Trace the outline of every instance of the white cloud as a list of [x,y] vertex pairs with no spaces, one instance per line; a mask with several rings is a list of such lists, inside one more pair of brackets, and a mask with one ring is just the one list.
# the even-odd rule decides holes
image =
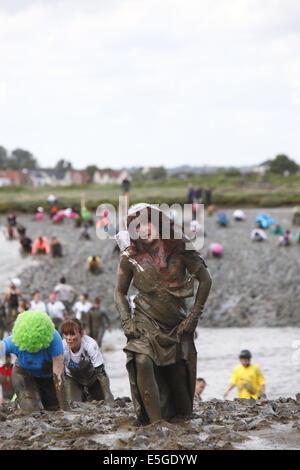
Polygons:
[[0,106],[0,144],[11,149],[19,145],[33,151],[43,165],[49,165],[62,156],[69,158],[80,168],[93,161],[105,166],[148,164],[212,163],[233,165],[253,163],[284,150],[300,161],[300,148],[297,129],[299,106],[295,106],[295,97],[300,85],[299,34],[300,6],[297,1],[259,0],[118,0],[110,0],[12,1],[9,8],[0,1]]

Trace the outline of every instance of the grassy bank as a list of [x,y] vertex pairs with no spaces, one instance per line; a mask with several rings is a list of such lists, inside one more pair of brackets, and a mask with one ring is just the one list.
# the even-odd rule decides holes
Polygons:
[[[133,182],[131,186],[130,197],[130,204],[145,201],[155,203],[186,203],[186,196],[188,183],[192,183],[196,187],[200,185],[203,187],[212,186],[213,203],[220,207],[272,207],[294,205],[300,204],[300,175],[284,177],[275,175],[269,175],[262,178],[256,175],[247,177],[233,176],[228,176],[222,173],[218,173],[210,175],[204,175],[183,180],[172,178],[162,181],[155,181]],[[94,210],[102,203],[117,204],[121,189],[119,185],[98,185],[91,184],[87,185],[63,187],[43,187],[39,188],[27,187],[10,187],[0,188],[0,212],[6,213],[11,211],[33,213],[40,204],[46,210],[48,209],[47,198],[50,193],[55,193],[63,206],[68,207],[79,204],[81,193],[85,192],[88,209]]]

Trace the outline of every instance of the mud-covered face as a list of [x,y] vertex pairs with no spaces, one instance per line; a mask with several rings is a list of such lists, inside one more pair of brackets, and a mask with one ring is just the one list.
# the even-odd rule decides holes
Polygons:
[[77,330],[72,333],[64,333],[63,336],[66,342],[68,347],[74,352],[76,352],[80,349],[81,345],[81,340],[83,332],[81,333]]
[[196,383],[196,387],[195,391],[197,394],[201,394],[205,388],[206,387],[206,383],[203,381],[197,381]]
[[139,233],[141,238],[144,243],[151,243],[156,240],[158,239],[158,232],[156,226],[150,221],[146,222],[141,222],[136,228],[137,232]]

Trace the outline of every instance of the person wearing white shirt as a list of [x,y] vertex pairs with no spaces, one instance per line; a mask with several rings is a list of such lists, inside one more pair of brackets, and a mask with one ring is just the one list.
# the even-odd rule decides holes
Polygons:
[[92,303],[88,301],[88,295],[89,294],[85,293],[80,295],[79,301],[77,301],[74,305],[72,309],[75,315],[76,319],[82,322],[83,327],[84,331],[87,325],[87,315],[89,311],[92,307],[93,305]]
[[49,296],[50,302],[48,302],[47,307],[47,312],[54,324],[56,329],[60,332],[60,329],[61,325],[65,319],[65,307],[63,303],[57,300],[56,299],[56,294],[52,292]]
[[44,302],[40,300],[40,293],[39,291],[35,291],[33,295],[33,300],[31,300],[29,310],[40,310],[46,313],[46,306]]
[[64,365],[66,381],[66,393],[68,398],[73,401],[83,401],[84,397],[84,389],[86,386],[92,399],[97,400],[104,400],[111,403],[115,400],[110,389],[109,379],[105,371],[103,356],[97,343],[94,339],[84,333],[82,325],[80,321],[76,319],[68,319],[62,325],[61,329],[63,336],[64,358]]

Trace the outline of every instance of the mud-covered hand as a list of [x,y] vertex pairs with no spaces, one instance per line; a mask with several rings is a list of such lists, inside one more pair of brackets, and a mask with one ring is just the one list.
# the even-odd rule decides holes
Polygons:
[[186,333],[190,334],[194,333],[195,330],[197,326],[200,314],[196,314],[192,311],[189,316],[180,323],[177,330],[177,335],[178,337],[182,336],[182,334]]
[[109,403],[113,403],[114,402],[114,398],[111,392],[110,387],[110,383],[103,364],[102,365],[96,368],[95,369],[95,373],[98,380],[100,384],[104,397],[105,401]]
[[127,338],[128,339],[139,338],[140,336],[140,332],[138,331],[136,323],[132,320],[127,320],[127,321],[123,323],[123,329],[124,333]]

